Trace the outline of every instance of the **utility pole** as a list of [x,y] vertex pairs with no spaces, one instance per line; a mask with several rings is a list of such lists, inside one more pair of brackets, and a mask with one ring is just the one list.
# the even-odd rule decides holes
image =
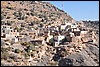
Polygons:
[[63,0],[62,2],[62,11],[63,9]]

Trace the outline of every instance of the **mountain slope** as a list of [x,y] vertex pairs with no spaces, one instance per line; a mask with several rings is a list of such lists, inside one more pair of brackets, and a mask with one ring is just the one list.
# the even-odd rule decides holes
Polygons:
[[2,21],[9,20],[10,23],[12,19],[13,21],[13,22],[17,23],[18,21],[22,21],[28,23],[34,22],[34,23],[38,22],[36,23],[56,23],[56,22],[60,23],[64,22],[64,20],[68,21],[72,21],[73,19],[73,18],[63,11],[57,8],[53,5],[47,2],[35,1],[1,1],[1,13]]

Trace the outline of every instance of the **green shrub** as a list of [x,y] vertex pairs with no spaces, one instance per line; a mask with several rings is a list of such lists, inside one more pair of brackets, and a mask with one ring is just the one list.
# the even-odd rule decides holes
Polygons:
[[52,37],[49,41],[49,43],[54,43],[54,39]]
[[27,45],[27,49],[29,50],[31,50],[35,51],[35,45],[31,44],[30,43],[28,47]]
[[21,51],[19,49],[15,49],[15,53],[20,53]]
[[21,45],[26,46],[30,45],[26,42],[22,42]]
[[21,29],[17,27],[13,28],[19,32],[20,30]]

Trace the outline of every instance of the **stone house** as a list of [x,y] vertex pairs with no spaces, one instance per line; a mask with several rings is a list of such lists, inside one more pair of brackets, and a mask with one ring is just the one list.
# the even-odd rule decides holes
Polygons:
[[71,23],[66,23],[65,22],[66,26],[71,26],[73,24]]
[[77,28],[78,25],[76,25],[72,24],[71,27],[72,29]]
[[76,36],[80,36],[80,32],[81,32],[79,28],[75,28],[73,31],[74,35]]
[[1,27],[2,33],[1,31],[2,36],[5,36],[3,37],[10,40],[10,41],[14,40],[14,42],[18,42],[18,38],[15,37],[19,36],[19,32],[16,31],[18,30],[12,30],[14,29],[10,26],[4,25]]
[[72,37],[68,36],[60,35],[56,36],[54,36],[54,46],[56,47],[60,45],[63,45],[68,42],[72,42]]
[[1,29],[2,33],[0,34],[8,34],[13,31],[13,28],[11,26],[3,25],[2,24]]
[[1,34],[3,37],[4,35],[6,39],[8,35],[9,36],[10,36],[9,33],[13,31],[12,27],[11,26],[3,25],[1,27]]
[[56,34],[58,35],[50,35],[50,31],[48,34],[49,37],[48,37],[46,42],[50,43],[51,45],[56,47],[60,45],[61,44],[65,44],[63,43],[68,41],[66,38],[70,39],[64,35]]
[[86,35],[88,31],[81,31],[80,34],[81,37],[85,37],[83,36]]
[[15,43],[20,41],[19,40],[17,37],[15,37],[11,39],[13,40],[11,42]]
[[63,24],[60,26],[60,30],[64,30],[65,29],[67,25]]

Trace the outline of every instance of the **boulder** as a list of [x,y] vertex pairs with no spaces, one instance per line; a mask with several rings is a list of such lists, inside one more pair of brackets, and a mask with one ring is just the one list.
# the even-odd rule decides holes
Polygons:
[[99,55],[99,48],[98,48],[95,46],[91,46],[93,45],[89,46],[89,49],[92,53],[98,57]]
[[45,66],[45,64],[41,62],[39,62],[35,65],[38,66]]
[[81,66],[93,66],[92,62],[91,64],[90,61],[85,61],[81,63]]
[[73,62],[72,59],[66,58],[64,58],[60,60],[58,64],[60,66],[73,66]]
[[60,58],[61,57],[57,54],[56,53],[53,57],[54,62],[55,61],[58,61]]
[[92,53],[89,49],[88,47],[84,49],[87,53],[88,55],[92,55]]
[[88,60],[89,56],[87,52],[84,50],[82,50],[79,54],[85,59],[83,60]]
[[88,55],[85,51],[84,53],[80,52],[81,53],[75,53],[68,55],[68,57],[66,58],[74,60],[73,61],[73,65],[76,66],[81,66],[81,62],[82,63],[90,57]]
[[72,65],[74,66],[81,66],[81,64],[77,62]]
[[49,56],[43,56],[41,59],[43,60],[43,64],[47,64],[49,60]]

